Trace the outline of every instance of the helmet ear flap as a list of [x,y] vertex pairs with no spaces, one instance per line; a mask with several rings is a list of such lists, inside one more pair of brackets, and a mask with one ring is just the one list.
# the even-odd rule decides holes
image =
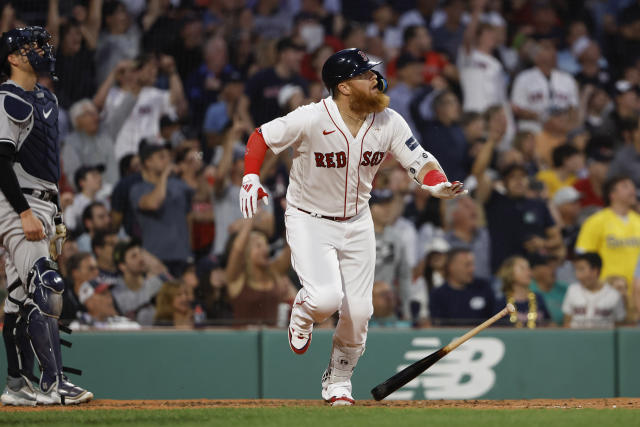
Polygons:
[[376,74],[377,78],[377,88],[380,92],[385,93],[388,88],[388,82],[381,73],[375,70],[371,70]]

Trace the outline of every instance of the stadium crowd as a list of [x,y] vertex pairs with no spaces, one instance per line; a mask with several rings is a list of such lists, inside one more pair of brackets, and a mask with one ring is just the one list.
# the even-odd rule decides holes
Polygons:
[[[417,187],[389,154],[381,165],[370,202],[377,242],[372,327],[423,327],[433,325],[471,325],[489,317],[508,301],[519,309],[503,325],[528,328],[547,326],[598,328],[639,323],[640,295],[640,55],[640,0],[575,1],[571,0],[161,0],[25,0],[1,2],[0,31],[30,24],[47,25],[56,48],[58,82],[44,77],[39,82],[54,91],[59,101],[63,175],[59,184],[65,221],[70,233],[58,262],[66,284],[63,318],[73,328],[127,329],[154,326],[187,328],[216,325],[237,326],[255,324],[285,327],[299,281],[292,267],[284,233],[285,195],[292,152],[266,158],[261,175],[273,201],[253,219],[243,219],[238,202],[247,136],[259,125],[328,95],[319,74],[326,58],[342,48],[357,47],[383,62],[377,69],[389,79],[390,106],[403,116],[424,148],[436,156],[450,179],[464,181],[469,196],[442,202]],[[7,288],[3,261],[0,268],[0,293]]]

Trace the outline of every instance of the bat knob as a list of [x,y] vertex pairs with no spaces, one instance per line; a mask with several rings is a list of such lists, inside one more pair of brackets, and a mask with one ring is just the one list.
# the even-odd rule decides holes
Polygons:
[[508,303],[506,306],[507,311],[511,314],[516,312],[516,308],[515,307],[512,303]]

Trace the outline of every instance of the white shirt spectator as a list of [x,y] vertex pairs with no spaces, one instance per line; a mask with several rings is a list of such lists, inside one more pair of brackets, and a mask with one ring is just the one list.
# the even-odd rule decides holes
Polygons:
[[568,289],[562,305],[562,310],[565,315],[571,316],[570,328],[613,328],[616,322],[623,321],[626,315],[624,301],[620,293],[608,284],[606,282],[601,289],[595,292],[589,290],[578,283],[573,283]]
[[507,99],[506,90],[506,77],[501,63],[494,57],[476,49],[472,49],[469,53],[464,47],[459,50],[457,61],[457,66],[459,70],[464,102],[463,103],[463,111],[470,111],[483,112],[489,107],[495,105],[501,105],[505,103]]
[[89,199],[84,193],[76,193],[73,200],[73,203],[65,209],[63,215],[65,224],[69,230],[75,230],[79,229],[83,226],[82,221],[82,214],[85,208],[91,203],[95,201],[103,203],[108,210],[110,210],[110,205],[109,198],[112,191],[112,187],[110,184],[104,183],[102,187],[95,196],[93,200]]
[[577,107],[579,100],[578,87],[573,77],[569,74],[556,69],[552,70],[550,80],[538,68],[534,67],[523,71],[516,76],[511,93],[511,100],[514,105],[520,108],[535,112],[542,118],[541,122],[533,120],[519,120],[518,125],[519,130],[540,131],[545,118],[551,109],[567,109]]
[[[130,115],[122,127],[116,139],[115,148],[115,155],[118,163],[122,157],[128,154],[137,154],[140,140],[144,138],[154,138],[159,136],[160,128],[160,118],[164,115],[168,115],[173,118],[177,117],[175,109],[170,100],[170,91],[164,90],[153,87],[143,87],[140,92],[135,105]],[[126,93],[118,88],[112,88],[107,98],[105,105],[105,114],[109,114],[123,100]]]

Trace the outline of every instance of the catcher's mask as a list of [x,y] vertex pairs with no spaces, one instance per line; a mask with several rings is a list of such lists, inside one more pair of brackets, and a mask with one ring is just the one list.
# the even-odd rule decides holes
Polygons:
[[[54,80],[58,80],[55,71],[55,58],[53,52],[53,46],[49,43],[51,36],[44,28],[37,26],[29,26],[31,27],[18,28],[5,32],[0,40],[0,68],[5,70],[8,55],[17,52],[26,57],[36,73],[40,74],[44,74],[48,73]],[[44,51],[42,56],[38,54],[37,49]]]

